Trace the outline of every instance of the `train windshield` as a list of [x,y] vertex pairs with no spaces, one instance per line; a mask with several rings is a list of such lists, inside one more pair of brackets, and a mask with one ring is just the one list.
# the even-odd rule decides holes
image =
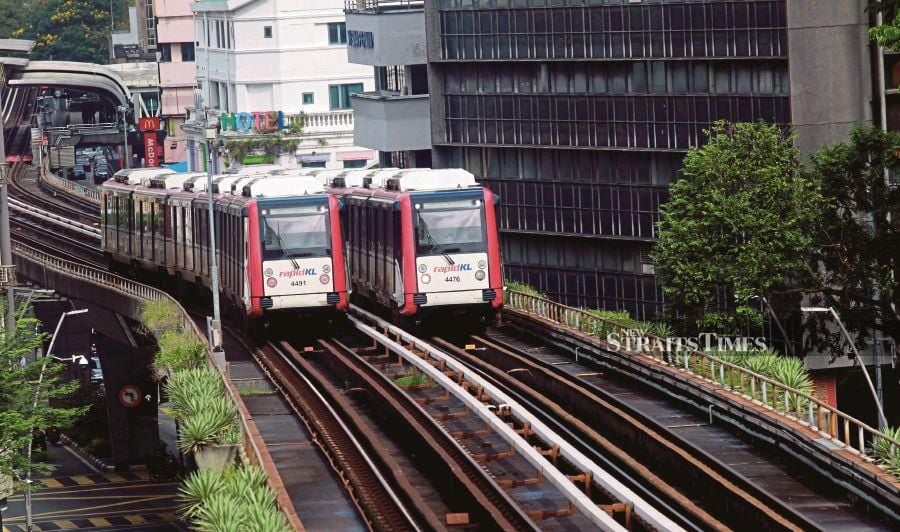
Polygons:
[[271,260],[330,256],[330,240],[328,230],[328,211],[325,205],[264,208],[261,212],[262,224],[263,260]]
[[451,201],[425,201],[413,200],[417,216],[417,255],[429,255],[482,252],[486,250],[483,216],[483,202],[480,198]]

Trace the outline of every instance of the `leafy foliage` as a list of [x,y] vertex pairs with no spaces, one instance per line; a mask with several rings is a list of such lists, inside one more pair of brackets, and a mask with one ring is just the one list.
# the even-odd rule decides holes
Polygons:
[[163,334],[158,341],[159,352],[154,360],[154,366],[159,370],[166,370],[170,372],[179,371],[185,369],[194,369],[203,367],[206,362],[206,347],[204,343],[198,340],[193,333],[169,331]]
[[900,51],[900,8],[900,1],[896,0],[883,0],[879,1],[871,1],[866,10],[872,13],[882,13],[885,17],[886,21],[869,29],[869,37],[874,40],[881,46],[896,51]]
[[[900,134],[882,131],[874,127],[857,127],[852,132],[849,142],[823,148],[812,156],[812,173],[819,180],[824,201],[820,225],[816,235],[816,251],[807,275],[797,274],[796,289],[812,295],[811,303],[815,305],[834,306],[860,347],[864,347],[868,329],[877,327],[887,336],[900,339],[900,254],[900,187],[890,185],[885,178],[887,172],[898,170],[898,148],[900,144]],[[847,352],[844,335],[828,325],[830,321],[812,319],[807,321],[810,342],[820,347],[827,346],[837,353]]]
[[[802,170],[798,151],[778,127],[763,122],[730,124],[719,121],[711,127],[708,144],[688,151],[682,170],[683,177],[670,187],[670,201],[661,207],[662,220],[659,225],[659,241],[653,253],[656,274],[672,311],[684,319],[685,332],[707,331],[730,332],[739,330],[742,325],[761,323],[762,315],[750,305],[751,297],[768,294],[788,284],[787,273],[805,269],[813,250],[812,232],[821,201],[814,184]],[[724,288],[734,298],[725,305],[715,304]]]
[[[894,444],[886,438],[879,437],[874,439],[872,446],[873,453],[877,461],[886,468],[888,472],[900,479],[900,446]],[[900,427],[888,427],[883,432],[887,437],[900,442]]]
[[37,60],[46,59],[91,62],[102,64],[108,63],[109,59],[110,3],[105,0],[28,0],[25,6],[18,4],[14,13],[15,27],[8,35],[14,38],[32,39],[36,44],[31,58]]
[[[35,453],[30,460],[24,451],[31,439],[33,428],[45,429],[52,426],[63,428],[71,426],[78,417],[84,413],[85,408],[62,408],[49,405],[50,400],[64,398],[77,389],[79,382],[63,383],[61,377],[64,366],[48,358],[21,365],[21,361],[30,357],[35,350],[41,347],[47,336],[37,332],[40,324],[37,320],[24,316],[24,309],[19,310],[14,333],[0,325],[0,475],[13,477],[30,466],[33,470],[46,471],[47,467]],[[0,303],[0,315],[5,313],[5,306]]]
[[547,296],[531,286],[527,284],[515,281],[506,280],[506,285],[507,289],[531,295],[537,297],[541,297],[543,298]]
[[247,530],[257,532],[280,532],[289,530],[286,520],[276,506],[276,494],[267,487],[265,472],[254,466],[227,469],[225,472],[205,470],[198,471],[189,476],[180,490],[181,514],[194,521],[194,525],[200,530],[217,531]]

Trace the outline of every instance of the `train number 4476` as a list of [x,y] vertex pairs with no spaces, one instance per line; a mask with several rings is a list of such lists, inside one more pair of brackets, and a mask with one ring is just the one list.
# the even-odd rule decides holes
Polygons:
[[454,282],[460,282],[460,277],[458,276],[449,276],[445,278],[445,282],[451,283]]

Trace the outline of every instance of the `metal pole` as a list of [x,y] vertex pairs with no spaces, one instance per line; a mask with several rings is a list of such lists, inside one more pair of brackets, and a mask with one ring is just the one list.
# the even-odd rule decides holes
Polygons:
[[793,355],[793,346],[782,324],[772,308],[769,303],[766,297],[762,295],[761,299],[767,308],[769,313],[775,322],[785,341],[785,345],[786,349],[788,355]]
[[[40,390],[47,364],[52,357],[53,348],[62,324],[67,316],[86,313],[88,309],[81,309],[63,313],[56,327],[47,351],[47,355],[44,360],[35,389],[32,409],[36,408],[38,403]],[[31,490],[31,469],[30,464],[32,449],[32,439],[29,439],[27,446],[28,465],[27,465],[25,482],[26,486],[25,498],[26,512],[26,532],[32,532],[33,528],[33,520]]]
[[130,159],[128,151],[128,136],[127,113],[127,106],[121,106],[123,119],[122,123],[123,127],[123,147],[124,151],[123,156],[123,169],[130,168]]
[[[0,182],[0,265],[9,266],[13,265],[12,254],[12,247],[9,216],[8,185],[7,180],[12,179],[6,162],[5,143],[5,120],[0,119],[0,162],[3,182]],[[16,330],[15,321],[15,307],[13,283],[9,283],[7,290],[7,302],[6,315],[4,321],[4,327],[7,334],[14,335]],[[0,101],[2,101],[6,83],[5,65],[0,62]]]
[[874,400],[877,408],[879,429],[882,430],[887,427],[887,422],[879,396],[876,391],[865,364],[862,360],[859,353],[854,344],[853,339],[845,327],[839,316],[832,306],[829,310],[836,320],[842,332],[847,338],[851,348],[855,355],[856,361],[860,366]]
[[213,350],[217,351],[221,350],[221,336],[219,333],[221,325],[221,320],[219,304],[219,285],[216,246],[216,241],[213,193],[212,181],[213,175],[213,149],[214,143],[211,139],[207,138],[207,192],[208,214],[210,245],[210,270],[213,311],[212,335],[213,345]]

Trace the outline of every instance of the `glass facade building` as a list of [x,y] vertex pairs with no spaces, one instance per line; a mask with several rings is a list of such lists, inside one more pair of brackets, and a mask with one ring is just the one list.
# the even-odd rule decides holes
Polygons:
[[689,147],[704,143],[704,132],[715,120],[791,123],[786,4],[785,0],[441,0],[425,3],[434,166],[467,168],[501,196],[500,225],[507,279],[525,281],[567,305],[627,310],[638,318],[650,318],[662,309],[662,295],[654,277],[650,258],[660,207]]

